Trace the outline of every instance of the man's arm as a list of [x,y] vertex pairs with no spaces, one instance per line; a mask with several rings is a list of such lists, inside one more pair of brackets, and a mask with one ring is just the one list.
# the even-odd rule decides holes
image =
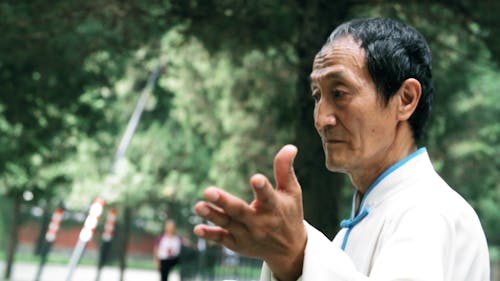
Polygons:
[[212,187],[205,190],[205,197],[209,203],[205,202],[198,202],[195,207],[197,214],[215,224],[217,226],[197,225],[193,231],[196,235],[223,245],[228,248],[243,255],[258,257],[262,259],[267,263],[274,274],[280,281],[296,280],[302,274],[304,251],[307,239],[307,234],[304,226],[301,188],[295,176],[293,169],[293,162],[298,149],[290,144],[280,150],[274,159],[274,167],[276,183],[276,190],[265,176],[258,174],[253,176],[250,181],[254,194],[255,200],[249,204],[238,198],[220,189]]
[[[368,276],[358,271],[354,263],[348,255],[319,231],[306,223],[308,235],[303,264],[302,281],[332,280],[345,281],[368,281],[372,280],[383,281],[397,280],[420,281],[439,281],[447,280],[455,269],[451,266],[453,258],[451,254],[456,243],[454,231],[448,219],[438,214],[437,210],[429,210],[422,208],[410,210],[403,215],[398,222],[393,222],[389,227],[390,235],[384,238],[379,242],[384,244],[378,255],[374,260]],[[271,279],[261,279],[266,281]]]
[[195,207],[196,212],[202,217],[214,223],[217,226],[197,225],[194,230],[195,234],[223,245],[241,254],[258,257],[264,260],[275,277],[281,281],[297,280],[301,275],[303,281],[333,280],[346,281],[395,280],[443,280],[446,270],[454,270],[444,263],[451,260],[450,254],[454,244],[454,232],[449,221],[438,214],[438,210],[414,209],[405,213],[393,227],[390,232],[390,237],[384,238],[384,245],[373,264],[369,276],[358,271],[350,257],[321,233],[309,225],[304,228],[301,191],[293,171],[292,164],[297,150],[292,146],[284,146],[276,156],[274,164],[277,189],[273,188],[267,179],[261,175],[254,175],[250,182],[256,199],[249,204],[217,188],[210,188],[205,191],[205,198],[211,203],[199,202]]

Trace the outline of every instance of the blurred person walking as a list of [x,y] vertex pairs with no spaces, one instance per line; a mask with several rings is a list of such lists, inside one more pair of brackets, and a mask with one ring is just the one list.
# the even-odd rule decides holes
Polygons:
[[176,223],[172,220],[167,220],[164,229],[164,233],[158,238],[154,248],[154,252],[153,253],[157,267],[160,271],[161,281],[167,281],[169,274],[173,267],[177,265],[180,260],[180,256],[182,245],[182,238],[176,234]]

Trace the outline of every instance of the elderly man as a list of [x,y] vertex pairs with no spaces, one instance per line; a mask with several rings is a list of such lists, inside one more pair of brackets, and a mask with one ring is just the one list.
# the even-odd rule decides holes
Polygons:
[[489,281],[489,260],[486,239],[478,218],[471,206],[444,182],[434,170],[425,148],[417,149],[416,140],[421,136],[430,111],[432,96],[432,83],[430,51],[423,37],[413,29],[395,20],[377,18],[352,20],[337,27],[315,58],[311,75],[311,91],[315,103],[314,122],[323,144],[327,167],[330,171],[347,173],[356,189],[350,218],[342,222],[340,231],[332,241],[304,221],[300,186],[293,171],[293,160],[297,152],[295,146],[287,145],[278,152],[274,162],[276,190],[265,176],[258,174],[249,179],[256,199],[249,204],[215,187],[208,188],[205,192],[206,202],[199,202],[195,207],[196,213],[216,225],[197,225],[194,230],[196,235],[219,243],[244,255],[260,257],[265,261],[261,280],[275,279],[285,281],[301,279],[305,281],[338,280],[412,280]]

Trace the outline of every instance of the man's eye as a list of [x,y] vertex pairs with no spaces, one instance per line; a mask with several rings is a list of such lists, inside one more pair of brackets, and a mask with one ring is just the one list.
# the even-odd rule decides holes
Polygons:
[[335,98],[339,98],[343,96],[344,94],[344,92],[337,90],[333,90],[332,92],[332,96]]
[[313,91],[312,95],[311,95],[313,99],[315,102],[316,103],[318,103],[320,99],[320,95],[318,91]]

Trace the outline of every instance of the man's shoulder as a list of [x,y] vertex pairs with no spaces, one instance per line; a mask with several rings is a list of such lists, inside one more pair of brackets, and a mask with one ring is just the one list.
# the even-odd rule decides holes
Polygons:
[[390,209],[387,219],[397,221],[407,218],[410,215],[419,215],[423,217],[439,217],[446,223],[455,228],[464,225],[473,226],[482,230],[477,214],[470,204],[457,192],[453,189],[436,173],[416,182],[403,192],[399,193],[391,199],[391,204],[388,204]]

